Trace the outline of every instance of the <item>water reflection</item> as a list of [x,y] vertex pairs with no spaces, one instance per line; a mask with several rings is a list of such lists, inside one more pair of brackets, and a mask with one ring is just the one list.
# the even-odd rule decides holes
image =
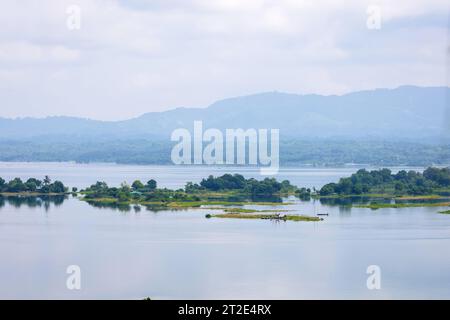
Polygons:
[[[319,200],[321,205],[335,206],[339,206],[346,207],[357,204],[367,204],[372,200],[375,198],[371,198],[363,196],[353,196],[351,197],[340,197],[320,198]],[[389,199],[386,199],[380,198],[376,200],[385,201],[389,201]]]
[[128,212],[132,210],[132,206],[128,204],[120,203],[97,202],[93,201],[87,201],[88,204],[93,207],[100,209],[110,209],[117,210],[121,212]]
[[[379,214],[374,214],[371,210],[356,208],[350,216],[350,206],[339,206],[350,199],[325,199],[326,207],[317,199],[301,203],[295,197],[283,198],[284,202],[295,202],[286,208],[294,214],[328,214],[321,223],[271,223],[267,221],[230,219],[205,219],[205,210],[185,209],[179,214],[147,214],[146,210],[169,210],[158,206],[89,204],[71,197],[0,197],[0,201],[6,208],[1,212],[0,271],[0,298],[68,299],[83,298],[137,298],[148,296],[157,299],[171,298],[218,299],[236,298],[249,299],[301,299],[322,298],[326,299],[359,298],[446,298],[450,297],[449,282],[450,256],[445,253],[450,243],[450,216],[437,214],[438,208],[409,208],[405,210],[380,209]],[[66,289],[64,276],[67,265],[75,263],[89,274],[86,286],[89,290],[70,291]],[[366,266],[375,263],[383,268],[383,289],[377,292],[366,290]],[[43,215],[42,209],[32,210],[29,205],[45,207],[45,203],[54,204],[54,200],[65,207]],[[111,281],[119,272],[122,276],[121,281]],[[272,209],[266,206],[252,206],[257,210]],[[360,197],[353,200],[361,203],[369,199]],[[125,215],[111,209],[129,212]],[[22,208],[14,211],[14,203]],[[238,271],[230,266],[241,265]]]
[[[135,205],[126,203],[108,202],[86,201],[90,206],[101,209],[109,209],[116,210],[120,212],[129,212],[133,211],[136,213],[140,212],[144,208],[148,211],[154,212],[167,211],[184,211],[190,209],[187,207],[179,207],[181,208],[172,207],[156,204]],[[235,202],[263,202],[282,203],[283,199],[277,196],[269,197],[255,197],[233,196],[227,197],[220,197],[208,198],[208,201],[224,201]]]
[[[431,203],[436,203],[449,202],[450,198],[411,199],[413,198],[397,199],[387,198],[381,197],[377,198],[361,196],[345,197],[336,198],[332,197],[316,199],[298,199],[304,203],[310,203],[315,206],[316,204],[320,206],[339,207],[339,211],[346,211],[350,210],[352,206],[374,204]],[[47,196],[43,195],[37,196],[24,196],[0,196],[0,210],[7,204],[19,209],[22,205],[31,208],[37,208],[41,207],[48,211],[52,204],[58,208],[66,200],[70,197],[66,195],[55,195]],[[169,208],[166,206],[154,204],[140,205],[132,204],[100,202],[87,202],[90,206],[101,209],[109,209],[116,210],[120,212],[133,212],[138,213],[143,209],[154,212],[167,211],[179,211],[186,210],[186,208]],[[256,202],[263,202],[282,203],[284,198],[278,197],[253,197],[234,196],[225,198],[215,198],[209,200],[216,201],[245,202],[247,201]],[[286,198],[285,201],[291,201],[291,198]]]
[[0,209],[7,204],[12,206],[16,208],[20,208],[22,206],[26,206],[30,208],[43,208],[46,210],[48,210],[52,204],[56,207],[61,206],[66,199],[68,199],[68,195],[53,195],[49,196],[43,195],[38,196],[0,196]]
[[313,200],[313,202],[318,201],[320,205],[324,206],[335,207],[339,207],[340,212],[350,211],[352,207],[356,206],[377,205],[384,205],[388,204],[390,205],[413,204],[424,204],[424,206],[431,204],[446,203],[450,201],[450,198],[446,197],[432,198],[426,198],[428,197],[420,198],[408,197],[400,198],[378,197],[356,196],[352,196],[348,197],[336,197],[322,198]]

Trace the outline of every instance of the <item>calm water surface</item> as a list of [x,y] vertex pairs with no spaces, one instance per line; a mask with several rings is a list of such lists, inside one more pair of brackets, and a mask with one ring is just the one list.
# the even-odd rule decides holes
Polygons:
[[[279,222],[251,220],[205,219],[205,214],[213,211],[203,209],[176,211],[149,211],[144,206],[127,211],[108,208],[99,209],[70,197],[62,201],[21,201],[13,198],[0,200],[0,298],[58,298],[67,299],[90,298],[138,298],[149,296],[155,299],[176,298],[231,298],[286,299],[309,298],[450,298],[450,216],[436,213],[444,208],[363,209],[285,199],[296,203],[282,208],[301,214],[330,213],[322,222]],[[100,179],[114,185],[126,180],[154,178],[163,186],[180,187],[187,181],[197,181],[209,174],[220,174],[232,171],[259,178],[257,169],[187,167],[56,164],[22,164],[0,163],[0,176],[5,178],[22,177],[40,177],[47,174],[72,186],[84,187]],[[288,179],[299,186],[319,186],[349,175],[359,168],[320,169],[290,168],[280,172],[278,179]],[[80,265],[82,289],[73,291],[66,289],[66,268],[70,265]],[[366,269],[370,265],[378,265],[381,269],[381,290],[368,290]],[[274,207],[258,207],[265,210]]]

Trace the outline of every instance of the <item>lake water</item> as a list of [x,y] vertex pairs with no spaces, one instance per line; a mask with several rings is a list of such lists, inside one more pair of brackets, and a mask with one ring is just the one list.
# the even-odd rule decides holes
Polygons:
[[[28,200],[4,197],[0,202],[0,298],[58,298],[65,299],[118,298],[133,299],[149,296],[153,299],[240,299],[366,298],[370,299],[391,298],[450,298],[450,216],[436,213],[445,208],[433,207],[372,210],[368,209],[322,204],[318,201],[301,202],[292,198],[287,200],[296,204],[277,208],[289,209],[298,214],[313,215],[319,213],[330,213],[320,222],[278,222],[259,220],[206,219],[205,214],[214,211],[203,209],[172,211],[150,211],[143,207],[121,210],[110,208],[96,208],[69,196],[66,200]],[[123,181],[155,179],[161,186],[180,187],[187,181],[197,181],[210,174],[218,175],[227,172],[238,172],[247,177],[261,178],[257,169],[159,166],[133,166],[102,164],[0,163],[0,176],[6,179],[50,176],[71,186],[84,187],[102,179],[114,186]],[[317,187],[355,172],[358,167],[345,168],[290,168],[281,170],[276,179],[287,179],[300,186]],[[67,275],[66,270],[69,265],[78,265],[81,270],[81,290],[69,290],[66,286]],[[366,283],[369,276],[366,272],[369,265],[378,265],[381,271],[381,290],[368,290]],[[274,209],[259,206],[258,209]]]

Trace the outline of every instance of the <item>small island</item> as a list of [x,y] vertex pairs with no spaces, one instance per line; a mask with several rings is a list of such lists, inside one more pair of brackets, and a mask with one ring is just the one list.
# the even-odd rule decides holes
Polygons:
[[[38,179],[34,178],[29,178],[24,182],[19,178],[15,178],[7,182],[2,178],[0,176],[0,195],[26,195],[30,196],[47,195],[59,195],[68,193],[68,188],[60,181],[53,181],[46,175],[42,181]],[[76,188],[72,191],[76,192]]]
[[208,214],[204,217],[208,218],[221,218],[244,219],[259,219],[277,221],[306,221],[310,222],[315,221],[322,221],[324,218],[301,215],[292,215],[270,214],[252,214],[230,213],[223,214]]
[[[327,205],[341,205],[359,208],[376,209],[391,208],[430,207],[450,207],[450,168],[429,167],[423,173],[412,170],[408,171],[402,170],[394,174],[388,169],[372,170],[360,169],[349,177],[341,178],[338,182],[325,184],[320,190],[294,186],[288,180],[278,181],[274,178],[267,178],[260,180],[252,178],[247,179],[239,174],[226,174],[217,177],[211,176],[203,179],[198,183],[189,182],[181,189],[158,188],[157,180],[151,179],[144,183],[137,179],[130,185],[124,182],[119,187],[111,187],[100,181],[80,191],[75,187],[70,190],[60,181],[53,181],[47,176],[42,180],[30,178],[25,181],[15,178],[7,182],[0,177],[0,196],[13,197],[65,195],[70,193],[79,199],[97,207],[113,207],[125,210],[133,205],[137,211],[139,206],[144,206],[151,210],[182,210],[192,208],[198,208],[208,210],[221,210],[221,214],[207,214],[207,218],[264,219],[290,221],[320,221],[320,218],[295,214],[285,214],[286,209],[281,210],[276,207],[289,205],[294,202],[283,201],[283,197],[293,196],[302,201],[317,200]],[[273,206],[274,209],[258,210],[251,208],[241,208],[246,205]],[[438,212],[448,214],[450,210]]]
[[[294,186],[287,180],[280,182],[273,178],[266,178],[260,181],[252,178],[246,179],[240,174],[225,174],[218,177],[210,176],[202,180],[199,184],[190,182],[186,184],[184,189],[172,190],[165,188],[157,188],[157,182],[152,179],[144,183],[138,180],[134,181],[130,186],[123,182],[120,187],[110,187],[104,182],[99,182],[81,191],[82,200],[97,206],[118,205],[143,205],[147,207],[173,209],[202,208],[209,210],[220,210],[225,214],[206,214],[207,218],[263,219],[282,221],[321,221],[321,218],[301,215],[283,215],[279,213],[288,210],[261,210],[237,208],[235,206],[254,205],[277,206],[290,204],[281,200],[281,196],[296,195],[304,198],[305,189],[300,189]],[[231,209],[226,206],[233,206]]]
[[99,182],[79,192],[84,196],[80,199],[89,202],[109,204],[113,203],[122,204],[135,204],[161,206],[172,208],[179,208],[198,207],[208,205],[243,205],[247,204],[266,205],[285,205],[289,203],[282,203],[281,197],[298,193],[298,188],[292,185],[287,180],[280,182],[273,178],[266,178],[260,181],[252,178],[246,180],[242,175],[236,174],[225,174],[219,177],[210,176],[202,180],[199,184],[190,182],[186,184],[184,189],[173,190],[165,188],[158,188],[155,180],[151,179],[144,184],[139,180],[134,181],[131,186],[123,182],[120,187],[110,187],[104,182]]
[[[395,208],[418,207],[431,206],[435,207],[444,206],[450,206],[450,168],[443,168],[429,167],[423,173],[411,170],[409,171],[402,170],[395,174],[386,168],[378,170],[368,171],[364,169],[360,169],[349,177],[340,179],[338,183],[330,183],[323,186],[315,196],[320,199],[347,198],[366,198],[373,200],[366,204],[353,205],[360,208],[368,208],[372,209],[385,208]],[[385,200],[387,199],[394,200],[387,203],[376,201],[378,199]]]

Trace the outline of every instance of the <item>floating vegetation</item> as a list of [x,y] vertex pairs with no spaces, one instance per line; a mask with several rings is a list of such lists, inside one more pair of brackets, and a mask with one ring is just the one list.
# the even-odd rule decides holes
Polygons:
[[252,214],[230,213],[226,213],[224,214],[208,214],[204,217],[209,218],[220,218],[243,219],[261,219],[281,221],[322,221],[324,218],[308,216],[300,215],[290,215],[268,214]]

